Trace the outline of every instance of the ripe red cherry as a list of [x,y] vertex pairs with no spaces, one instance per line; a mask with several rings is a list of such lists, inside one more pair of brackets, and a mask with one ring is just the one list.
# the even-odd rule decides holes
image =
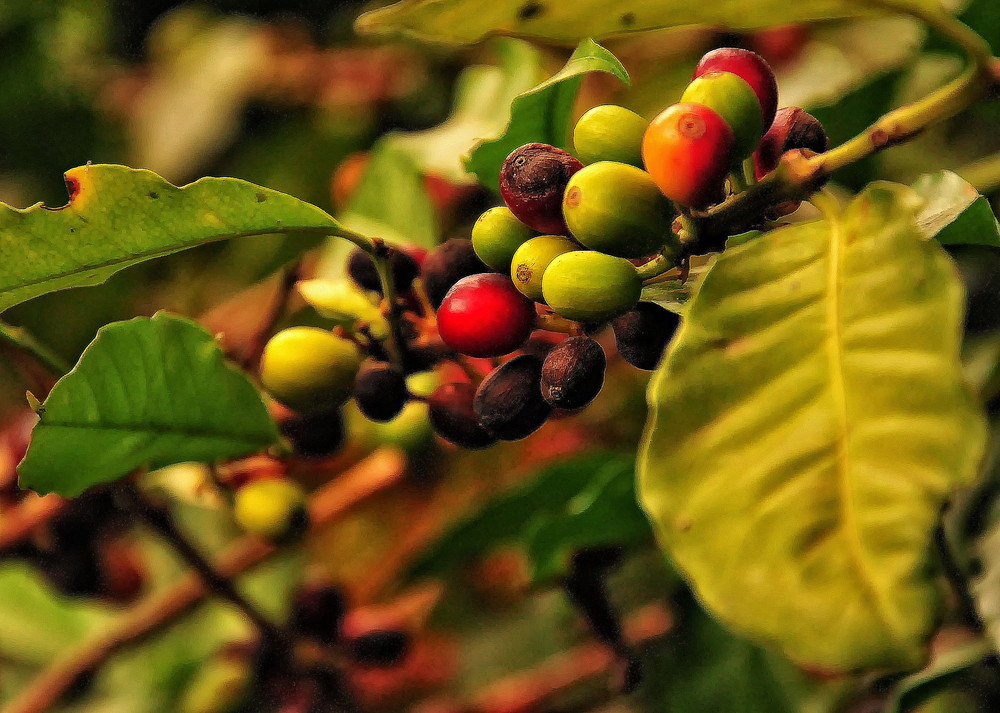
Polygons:
[[776,114],[778,97],[776,79],[768,63],[760,55],[745,49],[727,47],[714,50],[704,55],[695,68],[693,79],[712,71],[728,72],[738,76],[748,83],[755,93],[760,103],[764,130],[769,128]]
[[446,344],[459,353],[475,357],[494,357],[507,354],[522,346],[535,326],[536,313],[532,300],[520,293],[508,277],[493,272],[467,276],[455,283],[442,302],[437,314],[439,334]]
[[583,167],[581,162],[566,152],[548,144],[533,143],[523,145],[508,155],[501,169],[499,180],[500,192],[505,203],[517,219],[534,230],[550,235],[567,235],[568,231],[562,212],[563,196],[570,178]]
[[682,205],[700,208],[721,200],[725,175],[730,167],[734,143],[733,131],[720,115],[704,105],[693,103],[678,103],[669,107],[652,120],[643,138],[642,153],[646,169],[665,196]]
[[784,153],[793,149],[805,149],[817,153],[828,151],[831,143],[821,123],[814,117],[798,107],[785,107],[778,112],[771,127],[764,136],[753,156],[756,176],[758,180],[771,171],[775,169]]

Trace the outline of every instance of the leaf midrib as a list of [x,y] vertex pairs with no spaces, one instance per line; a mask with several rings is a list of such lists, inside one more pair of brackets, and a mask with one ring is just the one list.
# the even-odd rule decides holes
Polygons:
[[228,434],[223,432],[199,429],[162,427],[153,424],[148,427],[141,426],[89,424],[43,421],[39,424],[39,428],[61,428],[79,430],[137,433],[145,433],[155,435],[176,435],[185,437],[224,440],[256,445],[266,439],[253,437],[248,435]]
[[854,562],[860,583],[866,588],[872,600],[875,613],[886,625],[887,630],[891,630],[892,619],[864,554],[864,548],[859,536],[853,499],[850,494],[850,454],[849,450],[850,430],[847,402],[846,380],[843,363],[842,308],[843,286],[842,282],[844,238],[840,216],[831,211],[828,217],[830,228],[827,289],[829,294],[828,327],[829,334],[830,384],[834,402],[838,430],[836,462],[840,505],[841,523],[850,557]]

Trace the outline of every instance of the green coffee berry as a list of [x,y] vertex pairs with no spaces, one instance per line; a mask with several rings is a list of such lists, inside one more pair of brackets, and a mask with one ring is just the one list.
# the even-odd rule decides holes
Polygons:
[[733,162],[738,163],[752,154],[756,148],[763,134],[763,124],[760,104],[754,91],[747,82],[737,75],[727,72],[708,72],[693,80],[682,95],[681,102],[700,104],[708,107],[718,113],[733,131],[734,139]]
[[543,276],[542,285],[543,295],[548,305],[557,313],[569,319],[584,322],[603,322],[631,310],[639,300],[642,286],[640,278],[635,268],[628,260],[592,251],[575,251],[557,257],[550,263]]
[[247,532],[277,541],[294,537],[303,533],[308,522],[305,494],[300,486],[293,481],[282,478],[271,478],[251,482],[239,489],[235,495],[234,514],[237,524]]
[[620,162],[602,161],[585,167],[576,173],[568,183],[563,203],[563,213],[571,232],[578,241],[590,249],[618,257],[637,258],[653,254],[664,248],[665,244],[672,243],[672,250],[680,247],[670,228],[674,217],[672,205],[647,172]]
[[591,109],[581,116],[574,129],[573,140],[576,155],[585,165],[602,161],[614,161],[628,164],[642,168],[641,144],[648,122],[641,116],[623,107],[615,105],[601,105]]
[[471,237],[472,244],[477,256],[487,265],[498,272],[505,273],[510,270],[511,261],[516,250],[535,234],[529,227],[520,222],[506,206],[498,206],[485,211],[474,224]]
[[269,340],[262,354],[260,376],[261,384],[275,399],[298,411],[308,411],[334,407],[346,401],[351,394],[354,379],[362,360],[362,355],[356,345],[325,330],[312,327],[293,327],[282,331]]
[[536,301],[542,301],[542,276],[548,265],[559,255],[580,249],[579,245],[564,237],[558,236],[539,236],[524,243],[515,253],[511,262],[510,273],[513,283],[521,293]]

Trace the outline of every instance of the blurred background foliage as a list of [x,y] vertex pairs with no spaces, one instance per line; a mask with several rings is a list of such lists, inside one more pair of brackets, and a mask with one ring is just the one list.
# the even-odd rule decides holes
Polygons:
[[[551,422],[529,439],[478,453],[459,452],[431,438],[420,403],[386,426],[350,413],[348,447],[320,468],[301,464],[292,473],[312,488],[380,446],[402,447],[408,453],[407,480],[246,581],[256,601],[275,614],[287,611],[289,594],[303,578],[334,581],[346,591],[356,620],[406,615],[416,641],[405,665],[389,671],[354,670],[350,677],[366,709],[390,711],[524,710],[685,713],[883,710],[893,680],[800,672],[775,655],[733,637],[702,612],[657,552],[629,488],[632,458],[645,418],[645,375],[612,362],[604,391],[587,411]],[[16,207],[66,202],[62,172],[89,161],[148,168],[179,185],[205,175],[237,176],[308,200],[361,229],[424,246],[468,234],[472,220],[499,200],[463,173],[461,159],[475,141],[503,130],[512,99],[561,67],[572,49],[498,38],[462,50],[355,37],[352,21],[368,5],[348,0],[218,0],[198,4],[157,0],[4,0],[0,19],[0,200]],[[921,94],[957,73],[961,62],[950,46],[910,19],[878,18],[775,28],[748,35],[684,28],[606,42],[633,77],[629,88],[599,72],[584,78],[573,113],[613,101],[650,117],[679,97],[699,56],[714,46],[739,45],[758,51],[775,66],[783,105],[801,105],[821,119],[835,144],[852,136],[893,105]],[[8,312],[10,322],[29,327],[72,362],[104,323],[166,309],[197,317],[238,354],[265,315],[283,267],[301,258],[301,275],[342,279],[344,247],[294,235],[214,244],[125,270],[101,286],[46,295]],[[138,596],[173,581],[180,565],[148,532],[116,533],[142,565],[135,590],[80,599],[54,575],[9,558],[0,567],[0,705],[57,653],[102,625]],[[215,603],[165,633],[119,656],[61,707],[66,711],[175,711],[199,670],[250,634],[237,613]],[[575,546],[627,544],[627,560],[608,582],[612,600],[641,644],[647,676],[636,694],[616,694],[614,662],[602,661],[580,619],[556,585]],[[922,172],[963,167],[1000,149],[1000,103],[980,106],[898,148],[852,166],[834,178],[840,190],[852,191],[877,178],[909,182]],[[969,375],[995,407],[1000,380],[1000,252],[965,246],[954,251],[969,285]],[[28,421],[23,393],[34,381],[13,355],[0,351],[0,476],[8,503]],[[177,497],[176,514],[204,548],[213,549],[235,537],[226,513],[197,494],[205,469],[183,466],[160,478]],[[994,671],[972,672],[963,691],[932,698],[923,710],[956,713],[998,710],[1000,683]],[[994,0],[970,0],[958,14],[1000,51],[1000,5]],[[1000,172],[971,167],[968,174],[997,206]],[[516,694],[551,687],[528,708],[515,708]],[[288,322],[324,323],[297,302]],[[465,516],[474,520],[440,542],[447,525]]]

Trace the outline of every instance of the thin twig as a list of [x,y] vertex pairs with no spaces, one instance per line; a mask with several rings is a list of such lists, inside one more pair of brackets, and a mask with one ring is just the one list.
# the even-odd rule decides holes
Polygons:
[[34,529],[48,522],[64,509],[69,501],[55,494],[40,496],[34,493],[28,493],[16,506],[3,510],[0,514],[0,550],[4,550],[27,537]]
[[281,636],[278,627],[264,616],[261,612],[238,591],[232,581],[218,572],[211,563],[196,547],[178,527],[171,513],[146,499],[132,484],[128,483],[121,487],[118,491],[130,512],[165,539],[190,568],[199,574],[206,585],[218,596],[230,602],[243,612],[264,638],[272,642],[280,640]]
[[[197,573],[189,572],[168,588],[151,594],[129,609],[108,626],[59,657],[19,692],[18,696],[4,709],[2,713],[42,713],[58,702],[80,676],[95,670],[116,652],[143,640],[173,623],[188,613],[210,593]],[[338,520],[370,497],[401,481],[405,468],[405,456],[398,450],[380,449],[314,493],[309,500],[310,523],[314,529],[325,527]],[[257,537],[248,536],[236,541],[212,561],[213,570],[231,580],[264,561],[278,550],[276,546]]]
[[72,367],[50,348],[33,335],[25,327],[17,327],[0,321],[0,341],[4,342],[22,352],[27,354],[54,376],[58,378],[67,373]]

